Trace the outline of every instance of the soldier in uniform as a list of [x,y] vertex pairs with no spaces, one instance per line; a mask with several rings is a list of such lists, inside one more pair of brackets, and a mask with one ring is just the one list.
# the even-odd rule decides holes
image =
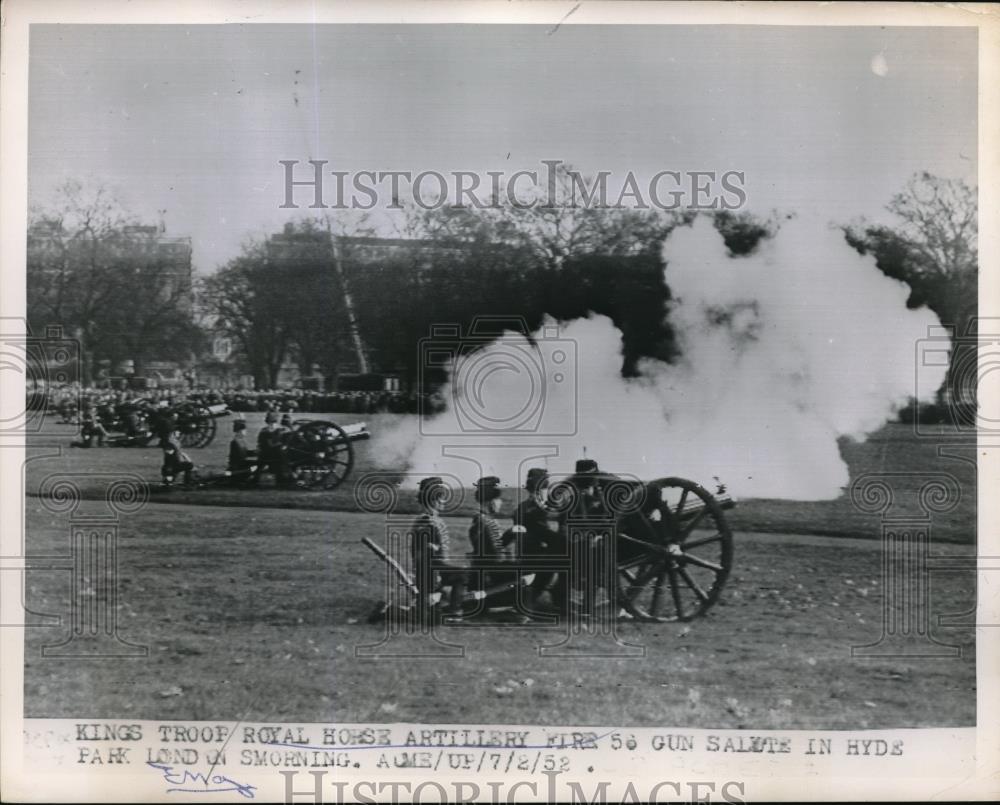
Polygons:
[[550,513],[547,506],[547,495],[549,480],[547,469],[531,467],[528,471],[525,487],[528,496],[518,504],[514,514],[514,525],[523,527],[521,544],[518,551],[518,555],[529,556],[548,555],[557,538],[557,530],[550,518]]
[[611,535],[604,533],[603,528],[571,529],[568,520],[575,519],[589,521],[595,525],[606,523],[610,524],[611,516],[604,504],[601,488],[602,477],[597,462],[591,459],[581,459],[576,462],[574,474],[567,480],[575,492],[575,501],[562,513],[560,529],[571,556],[582,562],[585,570],[568,580],[572,586],[582,597],[580,613],[588,617],[594,613],[597,592],[600,586],[610,587],[606,575],[610,569],[606,567],[605,555]]
[[277,484],[282,485],[287,482],[287,467],[285,447],[285,431],[277,425],[278,415],[273,411],[268,411],[265,417],[265,427],[258,433],[258,454],[259,460],[254,475],[254,483],[259,482],[260,476],[265,468],[274,473]]
[[170,488],[178,474],[183,473],[183,482],[187,487],[193,484],[193,463],[183,451],[180,441],[180,435],[178,431],[165,428],[161,433],[160,446],[163,451],[163,461],[161,472],[165,487]]
[[151,435],[141,415],[141,402],[127,393],[118,407],[117,413],[124,425],[124,435],[118,442],[119,446],[132,446],[141,442],[145,443]]
[[82,447],[87,448],[91,447],[94,439],[96,438],[98,447],[103,447],[105,439],[108,438],[108,434],[100,420],[96,406],[90,405],[85,410],[82,416],[81,423],[80,440],[71,443],[71,447]]
[[[493,565],[512,562],[514,558],[513,546],[509,542],[505,543],[503,530],[496,518],[502,506],[500,480],[497,476],[487,476],[476,481],[474,496],[480,507],[480,511],[475,514],[468,532],[473,556]],[[486,572],[484,581],[486,585],[503,583],[508,580],[508,574],[494,570]]]
[[569,484],[576,490],[577,496],[576,503],[572,510],[575,517],[582,518],[600,518],[606,514],[600,489],[602,477],[597,462],[591,459],[581,459],[576,462],[574,474],[568,479]]
[[228,465],[228,475],[230,483],[237,486],[243,485],[252,480],[256,469],[257,459],[256,453],[248,449],[245,439],[246,422],[241,419],[233,422],[233,436],[229,446]]
[[[422,611],[428,611],[431,605],[430,594],[442,585],[451,585],[449,615],[461,615],[466,583],[465,572],[459,568],[449,569],[449,565],[458,565],[452,553],[448,528],[440,514],[446,495],[444,483],[440,477],[433,476],[421,480],[418,491],[418,502],[422,511],[411,527],[410,536],[410,548],[417,579],[419,594],[418,604]],[[439,572],[435,566],[444,566]]]
[[71,395],[61,397],[58,405],[58,409],[61,416],[61,424],[77,424],[78,413],[75,401]]
[[[525,485],[528,495],[515,510],[513,531],[519,538],[518,557],[527,559],[530,570],[530,557],[552,557],[567,556],[561,533],[549,510],[547,498],[549,479],[547,470],[543,468],[529,468]],[[527,590],[526,603],[529,609],[533,609],[538,597],[547,590],[556,598],[553,588],[557,573],[550,570],[535,571],[535,578]],[[560,602],[556,601],[557,609]]]

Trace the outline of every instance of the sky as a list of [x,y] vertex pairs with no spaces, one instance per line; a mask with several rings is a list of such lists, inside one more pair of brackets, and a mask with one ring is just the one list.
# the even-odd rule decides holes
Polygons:
[[207,273],[237,255],[245,239],[279,230],[292,214],[284,203],[282,160],[324,159],[336,170],[537,170],[541,159],[559,159],[591,175],[601,170],[647,177],[658,171],[743,170],[750,212],[798,212],[842,223],[862,216],[885,221],[884,206],[917,170],[976,182],[977,31],[970,28],[711,26],[558,26],[465,25],[264,25],[221,26],[35,25],[31,30],[29,96],[29,193],[33,205],[51,204],[55,188],[68,178],[106,185],[137,215],[155,223],[163,209],[168,234],[192,236],[195,269]]

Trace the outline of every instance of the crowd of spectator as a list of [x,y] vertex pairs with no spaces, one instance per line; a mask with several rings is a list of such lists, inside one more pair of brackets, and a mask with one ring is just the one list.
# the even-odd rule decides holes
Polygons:
[[277,411],[293,413],[417,413],[427,408],[421,406],[421,394],[396,391],[319,391],[295,389],[248,390],[244,389],[190,389],[186,391],[171,389],[111,390],[70,384],[59,386],[39,386],[28,391],[28,411],[44,410],[61,415],[64,422],[78,422],[81,411],[90,407],[119,406],[129,403],[144,403],[157,407],[174,405],[187,401],[195,401],[208,406],[222,406],[234,413]]
[[209,404],[225,403],[232,412],[275,411],[329,413],[417,413],[420,409],[420,397],[415,393],[380,391],[317,391],[298,389],[272,390],[259,391],[235,390],[216,390],[201,392],[193,392],[189,395]]

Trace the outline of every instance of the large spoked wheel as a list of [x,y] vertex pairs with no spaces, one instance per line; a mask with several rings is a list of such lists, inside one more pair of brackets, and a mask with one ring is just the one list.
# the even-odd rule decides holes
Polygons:
[[630,551],[618,563],[618,595],[621,604],[635,619],[658,622],[686,621],[703,614],[717,602],[732,566],[733,556],[732,533],[718,502],[709,492],[696,483],[681,478],[667,478],[654,481],[647,488],[653,493],[659,492],[659,499],[652,502],[647,518],[652,527],[647,533],[648,541],[629,541]]
[[195,404],[188,404],[179,407],[176,411],[176,426],[180,433],[180,441],[183,446],[189,448],[202,448],[208,446],[214,439],[217,429],[217,423],[211,413],[206,407]]
[[289,461],[293,478],[297,485],[316,490],[330,490],[339,486],[348,476],[353,468],[354,456],[353,445],[345,432],[333,422],[309,421],[298,425],[296,438],[290,450]]

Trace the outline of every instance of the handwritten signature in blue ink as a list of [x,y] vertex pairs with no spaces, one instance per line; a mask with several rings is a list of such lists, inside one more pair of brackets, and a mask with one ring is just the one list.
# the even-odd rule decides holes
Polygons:
[[[175,771],[170,765],[147,761],[148,766],[161,771],[163,778],[171,787],[167,788],[167,792],[212,793],[236,792],[246,798],[254,798],[256,787],[249,784],[242,784],[222,775],[213,774],[209,775],[188,770]],[[200,784],[204,787],[181,787],[188,783],[193,784]]]

